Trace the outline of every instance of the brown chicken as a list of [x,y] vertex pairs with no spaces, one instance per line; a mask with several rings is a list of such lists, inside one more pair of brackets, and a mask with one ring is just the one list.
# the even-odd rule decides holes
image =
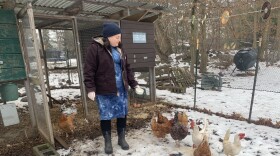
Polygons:
[[170,121],[159,112],[158,112],[156,116],[155,114],[151,121],[151,128],[154,135],[159,138],[164,138],[166,134],[170,133],[171,125],[171,121]]
[[179,141],[183,140],[187,135],[188,134],[188,130],[187,126],[186,126],[183,124],[179,122],[178,118],[179,112],[176,112],[175,115],[172,126],[170,132],[171,137],[176,141],[176,145],[177,147],[180,146]]
[[212,155],[211,152],[208,141],[206,140],[208,140],[207,136],[204,135],[204,137],[202,141],[194,151],[193,156],[210,156]]
[[187,117],[186,113],[182,112],[178,112],[178,123],[179,121],[182,125],[187,126],[188,124],[188,115]]
[[66,137],[68,137],[68,134],[72,134],[74,133],[74,129],[75,129],[73,121],[75,116],[75,114],[74,113],[68,116],[67,115],[62,113],[59,119],[59,121],[58,125],[61,130],[65,133],[66,133]]

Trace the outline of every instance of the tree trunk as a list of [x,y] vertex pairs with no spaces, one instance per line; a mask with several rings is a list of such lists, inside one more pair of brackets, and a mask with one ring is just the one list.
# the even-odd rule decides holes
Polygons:
[[164,30],[160,21],[161,20],[157,20],[157,22],[155,22],[155,33],[156,45],[157,55],[158,53],[160,57],[162,62],[167,63],[168,63],[168,56],[173,53],[173,52],[170,39],[168,37],[166,32],[164,32]]
[[277,62],[280,58],[280,50],[279,52],[280,48],[280,43],[279,45],[280,39],[280,12],[278,12],[277,20],[277,24],[276,37],[276,44],[277,42],[276,50],[276,54],[277,52],[276,56],[276,60]]
[[[200,69],[200,73],[204,73],[207,72],[207,64],[208,60],[206,48],[206,21],[202,21],[201,24],[201,47],[200,45],[201,49],[200,51],[201,53],[201,58]],[[202,17],[205,17],[206,15],[206,5],[203,5],[202,10]]]
[[258,27],[257,26],[258,14],[254,14],[254,21],[253,26],[254,24],[253,31],[253,43],[252,47],[255,48],[257,48],[257,34],[258,28],[257,30]]
[[197,5],[196,7],[197,3],[198,0],[194,0],[193,3],[192,12],[191,16],[192,14],[191,20],[192,18],[191,27],[191,60],[190,71],[193,75],[194,73],[194,65],[196,62],[196,57],[195,53],[196,51],[196,47],[197,31],[198,31],[197,24],[198,23],[197,20],[196,15]]
[[268,20],[267,18],[265,22],[264,31],[261,33],[263,34],[262,37],[262,41],[260,53],[259,57],[260,61],[265,61],[265,52],[267,52],[268,47],[268,43],[270,31],[270,23],[271,19],[270,17],[272,16],[269,16]]

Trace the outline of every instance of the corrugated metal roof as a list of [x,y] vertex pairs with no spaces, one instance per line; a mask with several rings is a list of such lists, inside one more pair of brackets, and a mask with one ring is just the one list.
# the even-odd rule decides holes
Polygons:
[[83,10],[85,11],[94,12],[103,8],[105,7],[103,5],[99,5],[91,4],[85,2],[84,4],[83,2]]
[[[165,6],[160,6],[157,4],[153,4],[141,1],[127,0],[16,0],[16,6],[15,11],[17,12],[24,7],[27,2],[32,2],[33,6],[33,10],[35,14],[40,14],[39,18],[45,15],[54,15],[75,16],[83,18],[85,21],[94,19],[101,20],[99,19],[111,20],[107,17],[112,17],[111,21],[112,20],[116,20],[124,18],[143,12],[144,9],[150,12],[145,15],[143,19],[159,14],[163,10],[168,8]],[[63,21],[62,23],[57,22],[57,19],[49,19],[46,21],[37,19],[35,23],[43,27],[49,28],[51,26],[55,28],[64,27]],[[92,22],[85,22],[82,27],[87,27],[86,25]],[[4,4],[5,0],[0,0],[0,5]],[[66,26],[71,29],[72,25],[70,24]],[[51,25],[48,25],[48,23],[56,23]],[[127,15],[126,13],[127,9],[129,11]],[[126,12],[119,12],[123,10]],[[53,20],[53,22],[49,21]]]
[[110,4],[115,3],[123,0],[94,0],[97,2],[101,2],[112,3]]
[[124,10],[123,8],[117,7],[109,7],[105,8],[97,12],[108,14],[113,14],[119,11]]
[[33,4],[33,5],[47,7],[63,8],[63,9],[68,7],[75,3],[75,1],[63,0],[38,0],[38,1]]
[[[55,14],[60,12],[58,11],[64,11],[64,9],[79,7],[77,3],[81,3],[81,14],[84,10],[84,12],[89,12],[87,15],[90,15],[90,12],[97,13],[112,14],[113,14],[124,9],[129,8],[132,13],[140,7],[145,10],[146,9],[150,9],[161,10],[166,9],[164,5],[160,7],[156,4],[153,4],[139,1],[123,0],[79,0],[81,1],[75,0],[16,0],[16,4],[20,4],[22,5],[17,7],[21,7],[25,6],[21,4],[25,4],[28,2],[32,2],[34,6],[38,6],[33,10],[46,10],[45,12],[43,13],[50,14]],[[4,3],[4,0],[0,0],[0,2]],[[47,10],[52,10],[51,11],[51,12],[47,12]]]

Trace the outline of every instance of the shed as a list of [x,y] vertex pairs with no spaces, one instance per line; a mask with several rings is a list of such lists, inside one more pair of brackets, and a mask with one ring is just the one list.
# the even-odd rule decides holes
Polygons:
[[[81,87],[80,86],[83,103],[85,118],[87,115],[87,106],[85,90],[83,83],[83,65],[82,61],[84,49],[87,45],[93,35],[100,33],[102,24],[107,21],[112,21],[119,24],[124,33],[122,38],[125,45],[125,49],[129,55],[129,61],[134,71],[149,71],[150,75],[150,83],[151,99],[155,101],[155,81],[154,68],[155,64],[154,60],[155,56],[155,52],[153,48],[153,22],[162,14],[168,12],[167,6],[160,4],[153,4],[146,2],[122,0],[58,0],[54,1],[38,0],[0,0],[0,9],[13,9],[17,15],[18,27],[20,34],[21,47],[26,66],[27,78],[25,82],[26,91],[29,96],[28,101],[30,109],[30,114],[32,122],[32,126],[37,129],[44,138],[54,145],[54,141],[49,111],[46,89],[49,95],[51,94],[49,86],[45,87],[44,81],[43,69],[48,73],[48,69],[41,67],[46,66],[46,53],[43,46],[39,44],[43,45],[41,29],[68,30],[73,30],[74,42],[78,63],[78,71]],[[39,33],[39,40],[36,32],[36,28]],[[48,85],[48,75],[46,75],[46,80]],[[45,61],[41,61],[42,55]]]

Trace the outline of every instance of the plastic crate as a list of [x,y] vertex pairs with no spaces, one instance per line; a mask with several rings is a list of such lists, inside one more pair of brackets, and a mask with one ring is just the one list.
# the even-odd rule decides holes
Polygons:
[[220,76],[213,73],[204,73],[206,74],[202,74],[201,87],[202,89],[209,90],[215,89],[217,90],[221,90],[222,84],[222,78]]

